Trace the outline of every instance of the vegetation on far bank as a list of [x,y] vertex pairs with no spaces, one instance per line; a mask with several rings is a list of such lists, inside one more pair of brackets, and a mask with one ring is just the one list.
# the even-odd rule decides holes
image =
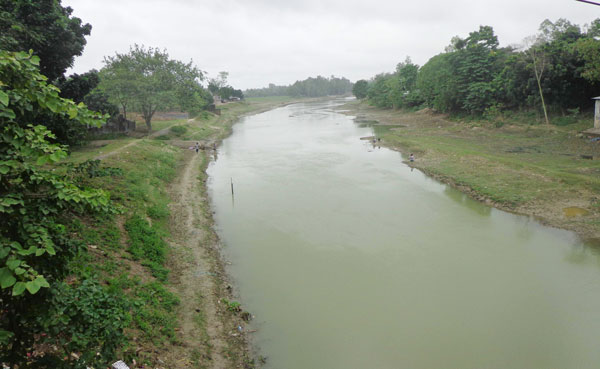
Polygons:
[[297,81],[293,84],[286,86],[280,86],[273,84],[269,84],[269,86],[264,88],[249,89],[245,91],[245,96],[250,97],[286,96],[298,97],[318,97],[349,94],[352,90],[353,84],[347,79],[343,77],[338,77],[332,76],[329,78],[318,76],[316,77],[311,77],[301,81]]
[[[586,237],[600,238],[600,161],[588,159],[600,155],[600,148],[597,142],[592,142],[579,133],[589,127],[592,119],[588,113],[573,117],[574,122],[565,126],[552,126],[551,130],[537,121],[535,114],[515,113],[503,118],[501,125],[497,124],[498,116],[495,120],[454,118],[424,110],[416,111],[383,109],[374,107],[365,102],[356,101],[347,105],[357,117],[357,121],[373,125],[374,132],[386,145],[399,150],[406,154],[414,153],[417,159],[412,165],[441,180],[457,187],[475,197],[504,209],[537,216],[553,225],[574,230]],[[563,210],[574,207],[583,209],[582,216],[572,217]]]
[[522,45],[502,47],[491,26],[482,26],[464,38],[457,36],[453,38],[445,51],[431,58],[422,66],[415,65],[409,58],[398,64],[395,72],[379,74],[368,81],[363,80],[354,84],[354,94],[359,98],[367,98],[370,103],[380,108],[431,108],[438,112],[489,118],[507,111],[530,111],[535,113],[540,121],[547,124],[564,125],[573,121],[570,117],[591,107],[593,103],[591,99],[599,94],[600,84],[600,75],[597,71],[600,59],[600,18],[582,28],[562,18],[554,22],[547,20],[542,23],[538,34],[526,38]]
[[[455,36],[443,52],[431,58],[422,66],[415,65],[408,57],[391,73],[381,73],[371,79],[355,82],[352,93],[363,101],[353,104],[357,111],[383,123],[374,127],[375,132],[390,146],[416,154],[418,159],[414,164],[437,178],[461,188],[475,197],[493,203],[501,208],[538,216],[550,224],[575,230],[586,236],[599,237],[600,169],[597,159],[600,155],[600,143],[580,134],[593,126],[592,98],[600,92],[600,76],[597,72],[600,59],[600,18],[582,27],[560,18],[555,23],[547,20],[540,25],[538,34],[525,38],[522,45],[501,47],[491,26],[482,26],[465,37]],[[582,208],[577,217],[566,216],[564,209]]]

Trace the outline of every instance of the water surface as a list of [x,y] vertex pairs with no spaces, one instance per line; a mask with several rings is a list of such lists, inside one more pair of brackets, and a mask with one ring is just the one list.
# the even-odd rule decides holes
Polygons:
[[[256,316],[253,335],[262,355],[268,357],[267,367],[280,369],[337,368],[477,369],[486,368],[598,368],[600,364],[600,256],[569,232],[543,227],[534,221],[487,207],[403,164],[401,154],[359,139],[374,134],[372,129],[332,110],[336,102],[292,105],[243,119],[219,149],[218,160],[209,167],[209,186],[217,226],[244,307]],[[234,183],[235,199],[231,194],[231,179]]]

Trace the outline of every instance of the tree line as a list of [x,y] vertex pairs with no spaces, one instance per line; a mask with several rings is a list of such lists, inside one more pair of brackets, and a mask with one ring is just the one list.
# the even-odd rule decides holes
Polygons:
[[340,78],[333,76],[329,78],[318,76],[316,77],[310,77],[301,81],[297,81],[293,84],[285,86],[279,86],[272,84],[265,88],[255,89],[249,89],[245,91],[245,95],[249,97],[283,96],[304,97],[317,97],[339,95],[351,93],[353,84],[346,78]]
[[431,58],[422,67],[414,63],[409,58],[398,64],[394,72],[378,74],[369,80],[358,80],[353,87],[353,94],[358,98],[367,98],[372,105],[384,108],[412,108],[429,107],[439,112],[475,115],[490,115],[509,110],[537,110],[547,118],[548,114],[562,115],[574,113],[592,106],[591,98],[598,94],[600,74],[600,18],[582,28],[562,18],[554,22],[547,20],[541,23],[538,34],[526,38],[522,45],[501,47],[491,26],[482,26],[464,38],[455,36],[443,52]]

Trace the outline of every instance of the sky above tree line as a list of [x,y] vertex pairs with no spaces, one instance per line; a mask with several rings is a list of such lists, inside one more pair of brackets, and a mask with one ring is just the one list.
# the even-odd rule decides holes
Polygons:
[[415,63],[422,65],[431,57],[443,51],[453,36],[465,37],[481,25],[493,26],[502,47],[520,43],[525,37],[536,33],[540,23],[545,19],[555,21],[561,17],[581,26],[600,17],[600,7],[569,0],[527,0],[480,1],[464,0],[447,1],[359,0],[68,0],[63,0],[62,5],[74,8],[74,15],[91,24],[93,28],[83,55],[77,58],[71,73],[83,73],[93,68],[101,69],[103,56],[126,52],[133,43],[168,49],[171,58],[187,61],[191,60],[210,77],[216,77],[219,71],[229,71],[229,84],[240,89],[265,87],[270,83],[285,85],[313,76],[343,76],[353,81],[370,78],[378,73],[393,71],[397,63],[410,56]]

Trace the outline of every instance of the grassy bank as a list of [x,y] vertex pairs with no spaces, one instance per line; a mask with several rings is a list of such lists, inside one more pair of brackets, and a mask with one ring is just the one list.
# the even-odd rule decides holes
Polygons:
[[570,118],[566,125],[548,127],[525,114],[500,117],[490,120],[475,120],[453,119],[427,111],[409,112],[373,108],[364,102],[353,102],[344,107],[350,109],[349,114],[356,115],[359,123],[372,124],[375,134],[382,139],[383,144],[407,154],[414,153],[417,159],[413,165],[427,173],[468,193],[474,197],[500,208],[518,213],[536,216],[547,224],[576,231],[586,238],[600,238],[600,161],[585,158],[600,155],[600,144],[591,142],[578,133],[592,125],[592,116],[582,116]]
[[[73,235],[87,244],[87,251],[78,256],[71,267],[73,281],[95,279],[130,311],[125,323],[126,340],[115,359],[123,359],[133,368],[152,367],[202,368],[215,367],[218,356],[224,360],[219,365],[249,367],[253,366],[244,336],[231,334],[242,322],[242,309],[234,303],[217,247],[218,240],[212,229],[212,217],[204,183],[206,179],[204,171],[214,154],[212,148],[231,132],[232,125],[243,115],[266,110],[291,101],[279,99],[252,99],[251,101],[222,105],[220,115],[205,113],[193,120],[171,120],[155,125],[158,135],[145,138],[123,138],[99,141],[72,153],[69,162],[78,163],[101,157],[101,165],[84,184],[109,190],[113,202],[121,209],[121,214],[103,218],[78,219],[73,226]],[[206,285],[198,284],[194,274],[188,276],[185,270],[196,256],[195,248],[204,249],[210,281]],[[206,148],[198,155],[188,148],[199,141]],[[185,234],[199,234],[193,244]],[[223,327],[221,332],[210,331],[214,326]],[[182,221],[182,212],[193,214]],[[212,306],[208,300],[217,298]],[[227,302],[220,305],[221,297]]]

